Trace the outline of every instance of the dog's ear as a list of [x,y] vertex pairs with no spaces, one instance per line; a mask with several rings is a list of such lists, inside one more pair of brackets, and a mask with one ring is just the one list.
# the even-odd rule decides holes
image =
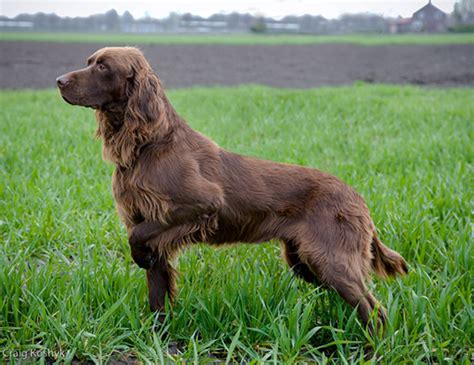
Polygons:
[[133,67],[130,75],[128,78],[127,89],[126,91],[128,99],[127,108],[125,114],[125,123],[137,123],[144,125],[158,121],[163,111],[163,101],[161,97],[161,87],[159,79],[153,72],[150,67],[137,65],[139,67]]
[[119,130],[113,132],[113,143],[104,143],[105,149],[104,157],[116,161],[122,165],[127,166],[133,161],[133,157],[137,150],[137,146],[141,145],[148,140],[156,126],[160,124],[163,114],[163,92],[159,80],[147,63],[144,61],[136,64],[127,80],[126,90],[127,102],[122,125]]
[[153,71],[141,52],[135,49],[129,49],[125,64],[130,68],[125,76],[127,81],[125,92],[127,99],[122,123],[117,129],[110,125],[108,117],[102,111],[98,112],[99,127],[98,135],[104,138],[104,157],[124,166],[129,166],[132,162],[139,146],[148,141],[151,136],[162,130],[167,131],[165,107],[166,98],[158,77]]

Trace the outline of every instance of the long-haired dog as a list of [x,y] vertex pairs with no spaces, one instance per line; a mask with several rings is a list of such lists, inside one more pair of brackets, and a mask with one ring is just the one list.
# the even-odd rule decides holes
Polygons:
[[153,311],[163,311],[166,296],[172,299],[175,294],[175,271],[169,262],[181,248],[196,242],[215,244],[246,242],[256,243],[277,239],[283,243],[284,257],[297,276],[311,283],[319,283],[333,289],[348,303],[357,309],[361,319],[373,329],[370,317],[373,311],[381,324],[385,319],[384,309],[366,287],[371,271],[383,277],[407,272],[406,262],[399,254],[383,245],[379,239],[368,209],[361,196],[339,179],[316,169],[267,161],[228,152],[209,139],[189,127],[173,108],[165,95],[159,79],[138,48],[114,48],[100,49],[87,59],[87,67],[58,77],[57,84],[64,99],[71,104],[95,108],[98,125],[97,135],[103,140],[103,157],[116,165],[112,180],[113,193],[119,214],[128,231],[132,257],[139,266],[147,270],[150,306]]

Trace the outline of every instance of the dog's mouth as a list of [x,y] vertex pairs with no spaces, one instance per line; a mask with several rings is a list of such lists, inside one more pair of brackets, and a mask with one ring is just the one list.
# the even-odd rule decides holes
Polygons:
[[61,96],[65,102],[66,101],[68,104],[76,106],[81,106],[90,108],[97,109],[101,106],[97,104],[92,104],[86,103],[80,100],[77,100],[77,101],[67,97],[61,92],[60,91]]
[[64,101],[65,101],[69,104],[72,105],[76,105],[68,99],[67,100],[67,96],[66,98],[65,96],[61,94],[62,97]]
[[59,88],[59,92],[63,100],[67,102],[68,104],[73,105],[78,105],[78,103],[74,101],[74,97],[73,99],[69,94],[67,97],[67,94],[65,90],[61,88]]

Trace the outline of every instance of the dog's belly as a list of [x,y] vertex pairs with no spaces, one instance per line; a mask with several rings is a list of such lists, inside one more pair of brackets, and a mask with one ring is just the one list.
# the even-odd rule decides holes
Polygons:
[[254,217],[246,219],[234,219],[220,216],[218,220],[218,228],[208,236],[206,240],[208,243],[215,244],[234,243],[238,242],[257,243],[268,241],[275,238],[275,233],[272,227],[273,225],[267,217]]

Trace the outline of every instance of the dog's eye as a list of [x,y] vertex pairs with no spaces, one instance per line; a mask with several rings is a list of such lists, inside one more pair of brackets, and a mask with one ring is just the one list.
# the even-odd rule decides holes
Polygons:
[[99,71],[103,71],[107,70],[107,68],[104,64],[100,63],[98,65],[97,63],[97,68]]

